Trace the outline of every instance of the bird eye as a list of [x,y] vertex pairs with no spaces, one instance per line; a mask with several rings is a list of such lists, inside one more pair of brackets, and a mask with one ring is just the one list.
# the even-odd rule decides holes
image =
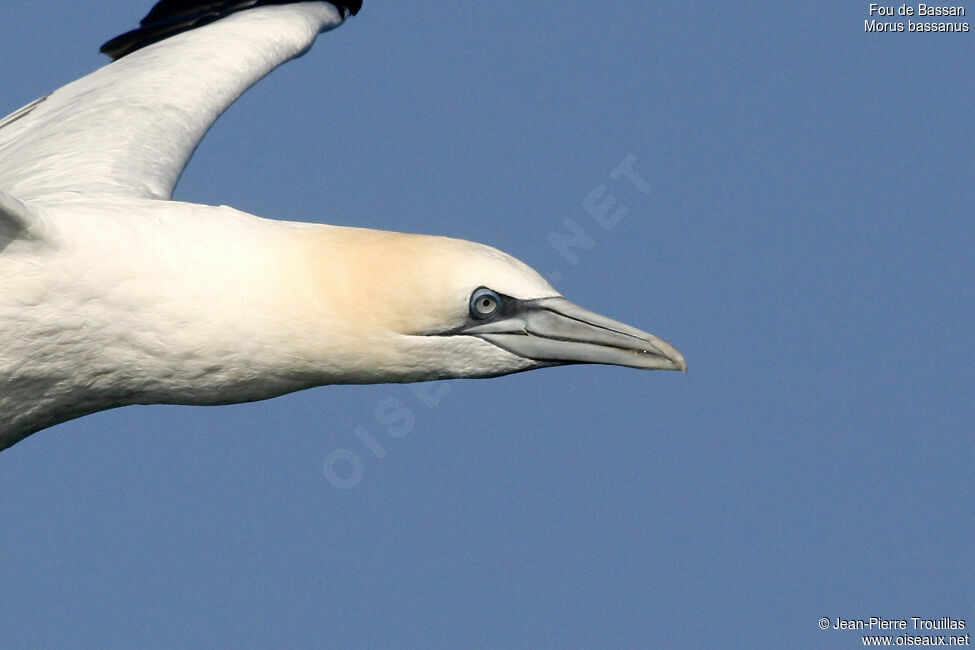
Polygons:
[[499,309],[501,302],[500,296],[492,290],[485,288],[478,288],[472,295],[470,301],[470,312],[471,316],[477,319],[483,319],[492,315]]

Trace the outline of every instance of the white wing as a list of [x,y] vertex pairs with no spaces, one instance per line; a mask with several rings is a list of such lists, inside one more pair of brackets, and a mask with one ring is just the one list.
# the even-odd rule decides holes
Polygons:
[[[328,2],[315,1],[253,7],[141,48],[30,104],[0,121],[0,189],[25,201],[48,194],[66,192],[167,199],[200,140],[219,115],[249,87],[279,65],[308,51],[318,33],[341,25],[347,13]],[[12,219],[13,208],[6,206],[7,220]]]
[[30,231],[38,221],[37,217],[31,209],[20,200],[0,190],[0,253],[12,239],[30,234]]

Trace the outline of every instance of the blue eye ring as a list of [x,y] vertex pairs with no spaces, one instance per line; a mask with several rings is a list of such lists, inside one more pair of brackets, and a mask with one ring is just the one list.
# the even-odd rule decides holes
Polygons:
[[469,308],[471,317],[478,319],[485,319],[495,314],[500,309],[502,301],[501,297],[495,292],[482,286],[473,292],[470,299]]

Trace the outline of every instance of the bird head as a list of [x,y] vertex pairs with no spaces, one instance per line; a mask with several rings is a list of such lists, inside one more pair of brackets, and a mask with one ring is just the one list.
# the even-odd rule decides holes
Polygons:
[[[329,333],[340,347],[343,335],[355,332],[348,348],[356,351],[365,376],[350,373],[359,381],[409,381],[456,377],[490,377],[547,366],[582,363],[610,364],[642,369],[686,370],[685,360],[675,347],[651,334],[577,306],[560,295],[539,273],[515,258],[489,246],[451,238],[343,228],[330,242],[326,269],[319,273],[329,278],[328,285],[319,295],[327,296],[323,305],[335,325]],[[335,346],[328,355],[335,359]]]

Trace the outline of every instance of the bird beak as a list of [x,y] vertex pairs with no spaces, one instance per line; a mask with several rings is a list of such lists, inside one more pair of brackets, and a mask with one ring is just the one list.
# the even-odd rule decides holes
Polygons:
[[466,328],[462,333],[476,336],[517,355],[545,363],[560,364],[583,363],[609,364],[644,369],[661,369],[686,371],[686,363],[680,352],[670,344],[648,333],[582,308],[559,296],[522,302],[514,313],[503,319]]

